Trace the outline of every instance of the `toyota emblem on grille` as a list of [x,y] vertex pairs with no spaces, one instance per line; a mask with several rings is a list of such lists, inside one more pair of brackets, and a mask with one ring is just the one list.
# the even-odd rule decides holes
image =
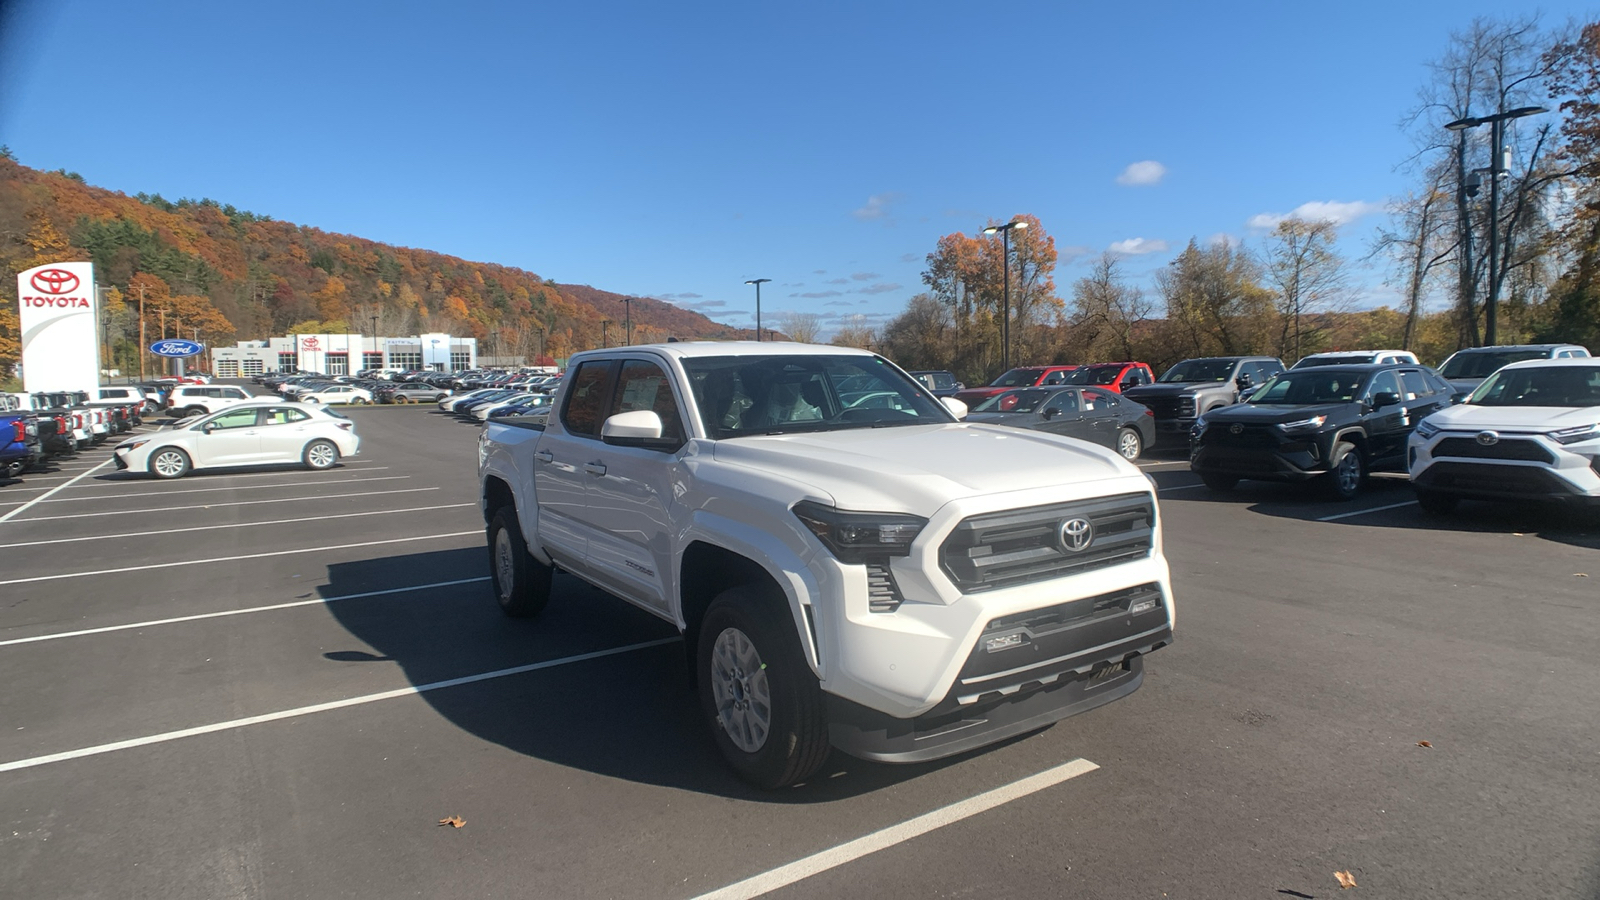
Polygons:
[[1475,438],[1477,443],[1483,446],[1491,446],[1499,442],[1500,438],[1497,432],[1493,431],[1482,431],[1477,434]]
[[1236,423],[1231,425],[1229,430],[1231,434],[1237,435],[1242,433],[1244,430],[1244,425]]
[[1086,549],[1094,542],[1094,529],[1092,524],[1087,518],[1077,517],[1063,521],[1059,527],[1058,536],[1061,547],[1065,550],[1071,552],[1080,552]]

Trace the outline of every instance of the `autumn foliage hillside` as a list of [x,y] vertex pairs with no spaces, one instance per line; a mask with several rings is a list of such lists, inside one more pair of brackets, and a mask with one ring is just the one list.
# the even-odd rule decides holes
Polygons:
[[[169,331],[215,343],[301,331],[342,331],[397,334],[437,331],[477,337],[483,356],[561,356],[600,345],[604,326],[613,345],[621,339],[625,316],[624,297],[589,287],[554,284],[524,270],[346,236],[260,216],[209,200],[171,202],[157,195],[129,195],[88,185],[73,173],[39,171],[0,155],[0,331],[0,369],[14,361],[17,351],[15,274],[36,264],[69,259],[93,260],[100,284],[112,286],[105,298],[113,356],[129,357],[138,336],[138,300],[144,299],[147,337],[155,337],[164,319]],[[631,313],[636,343],[674,337],[725,339],[750,335],[658,300],[632,298]]]

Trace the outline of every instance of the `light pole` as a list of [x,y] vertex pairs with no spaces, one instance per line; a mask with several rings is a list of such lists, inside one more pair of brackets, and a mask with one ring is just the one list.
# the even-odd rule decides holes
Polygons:
[[[1467,117],[1448,123],[1444,127],[1448,130],[1459,132],[1485,124],[1491,124],[1491,151],[1488,171],[1490,175],[1488,273],[1488,294],[1485,304],[1485,323],[1484,346],[1497,345],[1497,311],[1500,275],[1498,270],[1500,177],[1508,172],[1504,158],[1504,121],[1547,112],[1546,107],[1526,106],[1483,117]],[[1469,180],[1463,190],[1470,191],[1474,187]]]
[[378,368],[383,368],[383,362],[379,350],[377,330],[378,315],[370,316],[372,328],[373,338],[373,355],[379,357],[378,362]]
[[761,284],[772,281],[768,278],[757,278],[743,282],[748,285],[754,285],[756,289],[756,339],[758,342],[762,340],[761,335],[762,328],[761,323],[760,290]]
[[609,347],[608,338],[608,327],[611,321],[606,319],[601,319],[602,331],[602,349],[605,349]]
[[992,235],[999,231],[1003,239],[1003,295],[1002,318],[1002,372],[1010,370],[1009,357],[1010,346],[1009,327],[1010,312],[1009,307],[1009,234],[1014,229],[1027,229],[1027,222],[1022,220],[1014,220],[1004,225],[987,227],[983,230],[984,234]]
[[632,346],[631,309],[631,297],[624,297],[623,299],[625,306],[625,339],[622,346]]

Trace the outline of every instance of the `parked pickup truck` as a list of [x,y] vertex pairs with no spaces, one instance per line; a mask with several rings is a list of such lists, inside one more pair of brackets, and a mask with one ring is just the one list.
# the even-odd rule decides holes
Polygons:
[[33,413],[22,410],[16,398],[6,394],[0,394],[0,475],[9,478],[14,478],[40,462],[44,455],[38,424],[38,419]]
[[1215,357],[1184,360],[1166,371],[1157,383],[1123,389],[1124,396],[1151,409],[1156,417],[1157,444],[1187,446],[1195,421],[1209,411],[1240,402],[1242,393],[1263,384],[1271,377],[1285,370],[1281,360],[1269,357]]
[[726,760],[746,780],[769,789],[802,781],[821,767],[831,745],[860,758],[891,762],[927,761],[991,744],[1129,695],[1143,682],[1143,656],[1173,640],[1173,601],[1152,482],[1114,451],[1054,435],[960,421],[963,405],[938,398],[890,362],[866,351],[798,344],[681,342],[575,354],[546,424],[491,418],[479,442],[479,472],[494,591],[505,614],[530,617],[546,606],[558,568],[664,619],[681,632],[704,715]]

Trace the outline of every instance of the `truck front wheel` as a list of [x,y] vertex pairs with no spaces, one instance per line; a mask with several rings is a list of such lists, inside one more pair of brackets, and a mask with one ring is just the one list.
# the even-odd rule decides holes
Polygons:
[[824,700],[817,679],[806,662],[795,629],[780,598],[744,585],[724,591],[712,602],[703,619],[698,644],[697,677],[702,708],[724,757],[741,778],[759,787],[771,790],[801,782],[819,770],[830,750]]
[[510,507],[502,507],[491,519],[487,536],[490,553],[491,580],[499,606],[505,615],[516,619],[537,616],[546,605],[550,594],[553,569],[532,557],[527,550],[515,511]]

